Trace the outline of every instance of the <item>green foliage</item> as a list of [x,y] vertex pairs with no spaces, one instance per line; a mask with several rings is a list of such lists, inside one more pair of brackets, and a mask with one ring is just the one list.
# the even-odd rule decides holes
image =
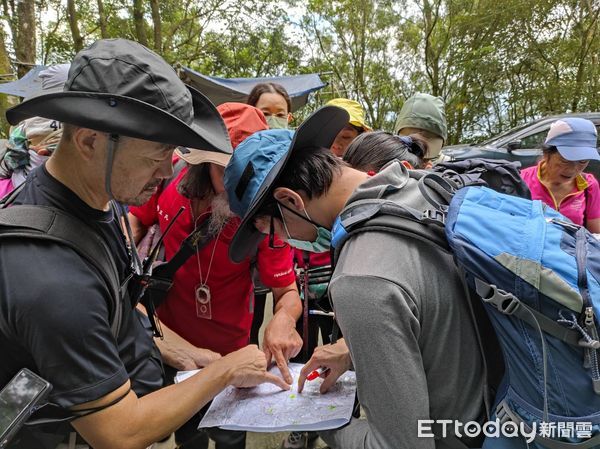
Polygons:
[[[406,98],[419,91],[444,97],[449,125],[449,143],[478,140],[543,115],[572,111],[600,110],[600,33],[599,29],[600,3],[592,0],[368,0],[74,0],[78,29],[73,31],[66,0],[36,0],[38,62],[48,64],[68,61],[75,55],[73,37],[79,32],[86,46],[102,36],[143,40],[171,63],[179,63],[204,73],[227,77],[252,77],[318,72],[329,83],[304,110],[297,113],[297,121],[333,97],[349,97],[364,105],[368,121],[376,128],[391,130],[397,114]],[[19,18],[13,1],[7,0],[2,10],[7,39],[0,49],[16,70],[14,34],[18,34]]]

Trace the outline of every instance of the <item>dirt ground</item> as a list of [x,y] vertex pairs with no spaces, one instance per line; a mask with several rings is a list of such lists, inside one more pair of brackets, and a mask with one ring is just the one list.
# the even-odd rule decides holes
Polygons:
[[[284,440],[288,433],[259,434],[257,433],[248,433],[246,445],[246,449],[279,449],[283,440]],[[315,448],[326,448],[327,446],[323,441],[319,439],[316,444]],[[211,446],[210,445],[211,449],[215,446]]]

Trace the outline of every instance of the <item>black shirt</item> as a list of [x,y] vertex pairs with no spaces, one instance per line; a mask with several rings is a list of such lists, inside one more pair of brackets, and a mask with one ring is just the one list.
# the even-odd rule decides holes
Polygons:
[[[26,367],[39,374],[54,386],[49,400],[65,408],[101,398],[131,379],[133,391],[140,396],[160,388],[163,382],[160,361],[152,355],[153,342],[147,318],[135,309],[125,307],[121,329],[116,343],[111,333],[109,319],[110,295],[109,288],[95,269],[72,249],[62,245],[43,241],[6,239],[0,246],[0,352],[2,359],[0,366],[0,386],[6,384],[20,368]],[[32,204],[49,206],[64,210],[87,223],[105,239],[115,258],[122,281],[130,272],[130,259],[118,221],[111,211],[101,211],[91,208],[69,189],[55,179],[41,166],[30,174],[24,188],[19,194],[14,204]]]

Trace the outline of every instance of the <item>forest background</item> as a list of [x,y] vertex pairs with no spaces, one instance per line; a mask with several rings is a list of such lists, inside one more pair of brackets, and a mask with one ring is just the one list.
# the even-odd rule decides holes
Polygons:
[[[329,85],[297,116],[298,120],[331,98],[341,96],[358,100],[365,107],[368,121],[374,128],[391,130],[396,116],[406,98],[418,91],[444,97],[449,127],[449,144],[475,141],[548,114],[600,110],[600,43],[599,30],[600,0],[203,0],[0,0],[0,81],[10,81],[22,76],[34,65],[69,62],[77,51],[99,38],[122,37],[138,41],[159,53],[171,64],[181,64],[208,75],[227,77],[251,77],[319,73]],[[15,103],[16,99],[1,95],[0,112]],[[0,125],[5,135],[8,125],[3,121]]]

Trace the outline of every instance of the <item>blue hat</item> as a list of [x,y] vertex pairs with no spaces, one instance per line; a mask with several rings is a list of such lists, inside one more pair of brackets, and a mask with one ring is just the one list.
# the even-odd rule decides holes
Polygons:
[[325,106],[314,113],[294,132],[290,130],[276,129],[257,132],[246,139],[238,146],[225,170],[224,183],[228,197],[230,208],[236,215],[242,217],[242,221],[229,247],[229,258],[237,264],[255,253],[259,243],[265,236],[256,229],[253,222],[256,213],[271,193],[271,188],[279,177],[294,151],[298,151],[308,147],[320,147],[329,148],[337,135],[348,124],[349,116],[345,110],[332,106]]
[[595,125],[591,121],[580,118],[564,118],[552,123],[546,139],[545,143],[556,147],[563,158],[570,161],[593,160],[600,160],[600,156],[597,147],[597,131]]

